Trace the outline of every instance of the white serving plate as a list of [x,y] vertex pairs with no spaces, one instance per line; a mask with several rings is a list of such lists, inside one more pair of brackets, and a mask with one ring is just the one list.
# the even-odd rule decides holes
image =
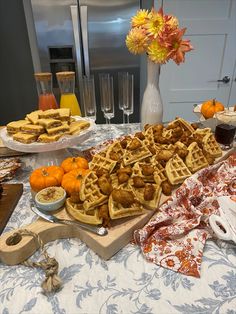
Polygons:
[[[201,108],[202,104],[197,104],[199,105],[195,106],[193,112],[198,116],[199,120],[204,127],[209,128],[214,132],[217,124],[217,121],[215,115],[213,118],[205,119],[203,115],[201,113]],[[225,108],[225,110],[232,111],[232,112],[234,111],[234,107],[227,107],[229,108]]]
[[54,151],[63,149],[83,143],[86,140],[91,136],[93,129],[94,131],[95,125],[94,120],[87,118],[76,116],[73,117],[78,121],[81,120],[85,120],[90,122],[90,127],[76,135],[65,135],[61,137],[58,141],[50,143],[41,143],[35,142],[30,144],[26,144],[18,142],[13,140],[12,136],[8,135],[6,127],[3,128],[0,132],[0,136],[2,140],[4,145],[9,148],[17,151],[29,153],[38,153]]

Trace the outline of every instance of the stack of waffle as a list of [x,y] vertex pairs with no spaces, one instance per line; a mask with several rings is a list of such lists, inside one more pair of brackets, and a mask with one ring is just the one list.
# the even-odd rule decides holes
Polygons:
[[197,171],[213,163],[216,157],[221,156],[222,152],[214,137],[210,129],[198,129],[195,125],[191,125],[183,119],[177,118],[165,127],[162,125],[147,125],[143,131],[116,141],[94,154],[89,166],[91,170],[82,181],[80,193],[80,204],[73,203],[69,198],[69,205],[67,209],[72,216],[77,219],[86,222],[86,214],[88,223],[97,223],[103,221],[108,226],[110,220],[142,214],[147,210],[154,210],[158,208],[161,194],[170,195],[173,188],[180,184],[187,178]]

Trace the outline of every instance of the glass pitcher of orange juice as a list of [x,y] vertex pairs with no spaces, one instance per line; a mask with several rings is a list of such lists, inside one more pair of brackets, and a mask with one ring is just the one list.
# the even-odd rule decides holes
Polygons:
[[38,108],[41,110],[54,109],[58,108],[58,105],[55,97],[52,91],[52,74],[48,72],[43,72],[41,73],[36,73],[34,74],[36,82],[37,89],[38,95]]
[[75,87],[75,72],[71,72],[67,71],[69,72],[57,72],[56,74],[61,94],[60,103],[60,107],[63,108],[70,108],[71,110],[71,114],[73,115],[77,115],[81,116],[81,112],[79,104],[76,96],[74,91]]

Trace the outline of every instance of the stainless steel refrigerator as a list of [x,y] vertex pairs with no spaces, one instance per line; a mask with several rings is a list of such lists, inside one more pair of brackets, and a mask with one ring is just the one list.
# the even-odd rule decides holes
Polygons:
[[[140,94],[140,56],[135,56],[130,54],[125,44],[125,39],[130,27],[130,22],[131,18],[142,6],[141,0],[38,0],[24,0],[24,7],[34,67],[35,72],[40,71],[47,71],[52,72],[54,93],[59,101],[59,92],[55,73],[61,71],[76,71],[76,93],[83,111],[82,97],[80,93],[82,89],[82,85],[81,80],[84,75],[94,74],[95,79],[97,110],[97,124],[106,122],[100,108],[100,101],[98,75],[100,73],[112,73],[114,80],[115,117],[111,122],[118,123],[122,122],[122,113],[119,109],[118,104],[118,72],[125,71],[134,74],[134,113],[131,117],[131,122],[139,122]],[[145,0],[144,6],[149,5],[149,1]]]

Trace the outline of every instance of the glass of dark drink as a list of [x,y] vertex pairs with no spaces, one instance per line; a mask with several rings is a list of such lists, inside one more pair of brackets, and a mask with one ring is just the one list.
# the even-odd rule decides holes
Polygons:
[[215,131],[215,136],[216,140],[220,145],[223,150],[227,150],[231,148],[232,148],[236,131],[236,112],[222,111],[224,112],[220,112],[216,113],[217,125]]

